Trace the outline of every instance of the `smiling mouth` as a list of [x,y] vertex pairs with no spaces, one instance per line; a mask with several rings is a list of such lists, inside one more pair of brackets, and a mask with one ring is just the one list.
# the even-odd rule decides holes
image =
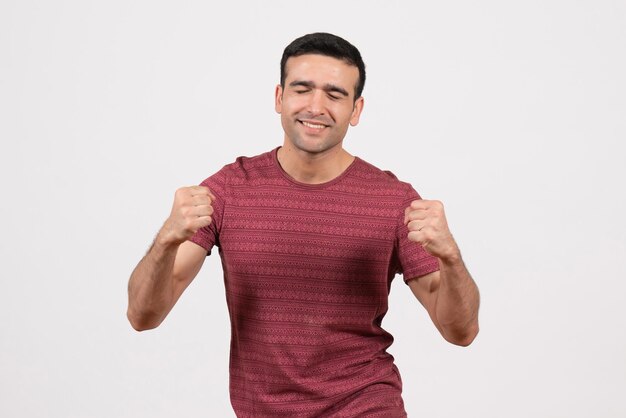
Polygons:
[[321,124],[317,124],[309,122],[303,121],[299,121],[305,126],[314,129],[322,129],[328,126]]

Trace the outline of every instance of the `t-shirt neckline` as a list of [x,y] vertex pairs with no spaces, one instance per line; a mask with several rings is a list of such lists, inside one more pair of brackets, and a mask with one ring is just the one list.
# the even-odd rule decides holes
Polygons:
[[275,167],[279,172],[284,179],[297,186],[302,188],[313,189],[321,189],[326,188],[335,184],[343,180],[352,170],[356,166],[360,160],[356,155],[353,160],[347,168],[343,172],[333,179],[323,183],[312,184],[308,183],[304,183],[296,180],[292,177],[283,169],[278,160],[277,153],[281,146],[274,148],[271,153],[273,162]]

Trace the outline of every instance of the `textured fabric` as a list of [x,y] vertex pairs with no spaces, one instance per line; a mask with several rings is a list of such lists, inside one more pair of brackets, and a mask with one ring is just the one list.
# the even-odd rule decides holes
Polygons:
[[402,384],[392,356],[386,352],[394,338],[380,326],[387,310],[390,285],[395,275],[403,272],[406,280],[438,270],[438,261],[418,245],[407,240],[407,230],[403,223],[404,208],[419,196],[409,184],[398,181],[394,175],[380,170],[358,158],[338,177],[328,183],[313,185],[299,183],[286,174],[279,165],[275,150],[252,158],[241,157],[203,182],[216,195],[213,224],[195,233],[191,240],[210,252],[214,245],[218,247],[223,266],[227,301],[231,322],[230,392],[232,405],[238,417],[372,416],[401,417],[406,416],[401,396]]

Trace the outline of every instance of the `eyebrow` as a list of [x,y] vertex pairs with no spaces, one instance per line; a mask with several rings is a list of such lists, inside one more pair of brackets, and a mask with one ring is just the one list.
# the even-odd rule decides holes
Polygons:
[[[328,83],[323,86],[323,90],[327,92],[336,92],[343,95],[343,96],[348,97],[349,93],[343,88],[333,84]],[[291,87],[295,87],[300,86],[310,88],[312,89],[316,87],[315,83],[311,81],[299,80],[295,80],[288,85]]]

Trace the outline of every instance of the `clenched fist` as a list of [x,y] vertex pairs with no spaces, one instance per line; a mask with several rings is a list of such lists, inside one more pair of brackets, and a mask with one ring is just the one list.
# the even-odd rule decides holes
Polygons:
[[216,198],[207,187],[201,186],[192,186],[190,187],[182,187],[176,191],[173,206],[170,214],[159,234],[164,241],[175,244],[181,244],[191,237],[197,230],[210,224],[212,220],[211,216],[213,213],[212,203]]
[[459,256],[459,249],[448,227],[443,205],[441,202],[433,200],[415,200],[405,210],[405,215],[404,222],[409,230],[408,239],[418,243],[428,252],[434,256],[444,260],[450,260]]

